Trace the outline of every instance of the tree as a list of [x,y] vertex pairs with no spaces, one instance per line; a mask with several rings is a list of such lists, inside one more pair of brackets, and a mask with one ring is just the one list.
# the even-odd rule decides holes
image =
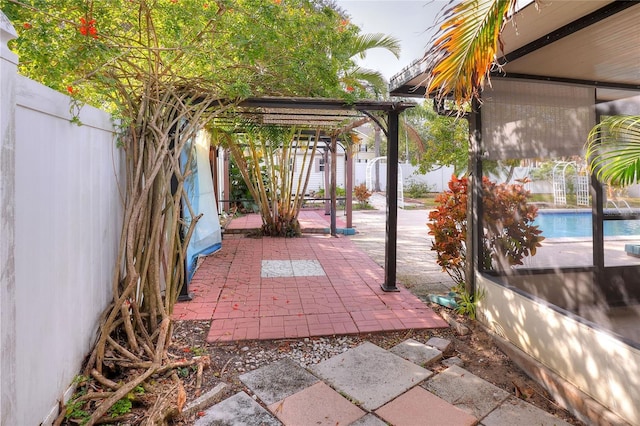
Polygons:
[[[21,58],[22,73],[75,97],[78,107],[85,101],[112,111],[120,124],[119,144],[126,153],[125,211],[118,264],[114,266],[113,299],[104,314],[96,344],[88,360],[85,373],[107,391],[82,400],[92,415],[82,420],[95,425],[111,407],[151,377],[206,360],[177,361],[169,358],[166,351],[171,341],[173,308],[183,282],[186,246],[198,221],[183,190],[189,175],[179,158],[192,139],[212,118],[232,108],[242,98],[252,95],[338,96],[344,92],[338,75],[351,48],[346,48],[357,33],[357,27],[340,30],[342,16],[322,0],[243,0],[210,2],[205,0],[115,0],[103,3],[90,0],[2,0],[2,9],[13,22],[22,22],[21,34],[14,46]],[[151,424],[160,423],[180,411],[184,398],[181,382],[174,382],[174,399],[158,398],[146,421]],[[184,224],[179,215],[182,208],[194,219]]]
[[297,218],[304,199],[318,146],[320,131],[316,131],[315,137],[305,137],[294,128],[261,127],[245,129],[241,132],[225,132],[218,128],[212,130],[218,144],[230,150],[232,156],[252,196],[259,208],[263,222],[262,231],[264,235],[292,237],[300,235],[301,231]]
[[[239,165],[244,180],[259,208],[263,223],[262,231],[265,235],[278,236],[298,236],[301,232],[298,222],[298,214],[305,195],[318,145],[320,131],[316,130],[315,138],[305,140],[299,136],[295,137],[296,129],[284,130],[273,127],[256,127],[239,121],[231,131],[232,126],[218,127],[213,130],[218,144],[230,150],[234,160]],[[400,48],[398,40],[381,34],[358,34],[346,19],[341,19],[338,32],[351,32],[354,36],[329,53],[332,58],[344,58],[338,70],[337,75],[345,91],[341,94],[349,101],[360,97],[370,97],[387,85],[380,73],[356,67],[353,61],[356,56],[363,57],[369,49],[385,48],[398,57]],[[349,147],[351,138],[347,137],[344,141]],[[295,163],[301,154],[300,164]],[[296,176],[295,169],[300,170]]]
[[387,83],[380,72],[360,67],[355,62],[356,58],[364,59],[368,51],[372,49],[382,48],[388,51],[398,58],[400,54],[400,41],[394,38],[380,33],[374,34],[358,34],[352,41],[348,47],[347,56],[349,54],[345,69],[341,70],[339,74],[342,82],[349,91],[353,91],[356,87],[365,92],[370,91],[377,96],[386,95],[387,91]]
[[466,169],[468,160],[468,121],[454,117],[448,117],[437,114],[430,106],[422,104],[406,112],[403,124],[403,129],[410,142],[414,155],[411,163],[419,165],[420,173],[426,173],[436,168],[444,166],[454,166],[454,174],[458,175]]

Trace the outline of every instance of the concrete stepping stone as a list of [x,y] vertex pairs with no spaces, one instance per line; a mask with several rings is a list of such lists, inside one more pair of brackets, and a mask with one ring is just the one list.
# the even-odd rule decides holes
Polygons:
[[228,398],[204,411],[205,415],[197,419],[193,426],[235,426],[240,424],[248,426],[281,426],[282,424],[273,416],[248,395],[244,392],[240,392],[229,398]]
[[441,364],[447,367],[451,366],[456,365],[460,367],[464,367],[464,361],[458,357],[454,356],[443,360]]
[[425,367],[433,363],[442,359],[443,355],[441,351],[433,347],[428,346],[413,339],[408,339],[388,350],[391,352],[405,359],[414,363]]
[[285,425],[324,425],[328,426],[347,425],[364,416],[366,412],[357,407],[323,382],[319,382],[280,401],[268,406],[269,410]]
[[433,373],[371,343],[366,342],[357,347],[335,356],[316,365],[311,368],[312,372],[323,379],[340,392],[342,392],[355,401],[362,407],[370,411],[375,410],[412,387],[418,384],[432,375]]
[[373,414],[369,413],[356,421],[350,424],[349,426],[389,426],[386,422],[377,417]]
[[318,378],[313,375],[289,358],[285,358],[281,360],[244,374],[238,378],[267,405],[272,404],[298,392],[318,382]]
[[517,424],[543,426],[570,426],[570,424],[556,417],[551,414],[536,407],[529,403],[515,397],[511,397],[483,419],[481,423],[482,426],[511,426]]
[[463,368],[454,365],[448,368],[434,377],[425,384],[424,387],[439,397],[461,409],[473,415],[478,419],[482,419],[510,396],[509,393],[478,377]]
[[426,343],[427,346],[433,347],[439,350],[444,354],[451,352],[453,350],[452,343],[450,340],[437,337],[431,337]]
[[441,425],[472,426],[477,424],[478,419],[470,414],[439,398],[423,388],[418,386],[412,389],[380,408],[374,412],[391,425],[398,426],[410,426],[423,424],[427,425]]

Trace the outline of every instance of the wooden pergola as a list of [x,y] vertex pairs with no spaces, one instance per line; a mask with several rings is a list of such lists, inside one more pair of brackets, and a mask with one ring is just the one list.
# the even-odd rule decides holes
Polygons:
[[[255,125],[290,126],[305,129],[322,129],[322,136],[330,138],[331,164],[330,194],[331,200],[331,235],[336,236],[336,162],[338,137],[371,120],[382,129],[388,139],[387,166],[385,262],[385,279],[381,289],[388,292],[399,291],[396,285],[397,243],[397,233],[398,143],[399,115],[405,110],[415,106],[415,103],[366,100],[350,102],[340,99],[284,97],[256,97],[246,99],[238,103],[237,107],[229,111],[227,118],[231,119],[238,114]],[[352,192],[348,189],[353,187],[353,175],[351,155],[347,149],[346,188],[347,227],[351,227]]]

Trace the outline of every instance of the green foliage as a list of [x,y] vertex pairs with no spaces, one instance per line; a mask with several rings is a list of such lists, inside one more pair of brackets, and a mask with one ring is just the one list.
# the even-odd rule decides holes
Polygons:
[[191,348],[191,352],[192,352],[194,356],[202,356],[207,354],[208,352],[206,348],[201,347],[197,346],[199,347],[195,347]]
[[354,195],[356,199],[359,203],[361,207],[367,206],[368,202],[368,201],[372,194],[368,190],[365,184],[361,184],[354,187]]
[[65,411],[65,419],[72,420],[77,423],[82,424],[86,424],[91,414],[85,410],[84,411],[85,402],[73,399],[67,403]]
[[604,118],[590,133],[587,144],[587,158],[589,158],[589,166],[599,179],[609,184],[619,186],[626,186],[640,181],[640,116],[613,116]]
[[405,112],[405,123],[406,133],[401,130],[400,135],[409,138],[410,149],[414,154],[412,158],[412,163],[418,166],[422,174],[442,166],[452,166],[456,175],[467,169],[468,155],[468,140],[469,136],[467,120],[451,117],[439,116],[431,106],[422,104]]
[[[535,168],[531,169],[530,176],[532,180],[549,180],[549,181],[553,179],[553,170],[557,163],[556,161],[546,161],[541,163]],[[578,171],[574,164],[569,164],[565,170],[565,174],[568,179],[571,180],[571,185],[573,182],[571,179]]]
[[376,34],[359,34],[350,42],[348,53],[349,56],[348,63],[340,73],[341,81],[344,85],[347,92],[358,97],[365,97],[371,90],[376,97],[387,95],[387,83],[381,73],[377,71],[359,67],[354,60],[356,58],[364,59],[368,51],[372,49],[381,48],[385,49],[391,53],[398,59],[400,55],[400,44],[399,40],[383,34],[378,33]]
[[456,310],[457,313],[468,316],[470,319],[475,320],[477,315],[477,303],[482,300],[485,296],[484,289],[480,290],[477,290],[472,294],[463,289],[463,290],[457,292],[456,301],[457,305]]
[[259,207],[253,198],[252,194],[243,178],[238,166],[232,157],[229,162],[230,192],[231,205],[236,208],[242,213],[254,213],[259,211]]
[[190,368],[184,367],[178,369],[178,375],[183,378],[184,378],[188,377],[190,372],[189,369]]
[[86,408],[87,401],[80,398],[87,394],[91,379],[89,377],[82,375],[77,375],[74,379],[72,383],[77,386],[77,388],[73,395],[67,403],[65,409],[65,419],[72,420],[76,423],[82,424],[86,424],[89,419],[90,415]]
[[[345,197],[346,195],[346,191],[343,187],[339,186],[336,186],[336,196],[339,197]],[[323,188],[319,188],[315,193],[317,198],[325,198],[325,189]]]
[[[540,235],[542,231],[532,224],[537,214],[537,208],[528,203],[528,193],[521,184],[496,184],[485,177],[482,182],[483,206],[483,230],[481,267],[486,270],[497,269],[504,270],[512,266],[521,264],[524,257],[534,254],[544,238]],[[449,190],[436,197],[437,208],[429,214],[429,234],[434,236],[432,250],[437,251],[437,263],[458,283],[464,282],[467,249],[466,245],[467,225],[467,197],[468,179],[453,176],[449,184]]]
[[73,379],[72,384],[77,385],[83,385],[84,383],[89,381],[90,379],[89,377],[82,375],[77,375],[74,377],[74,381]]
[[424,198],[433,192],[433,187],[423,182],[419,182],[411,177],[404,186],[404,194],[411,198]]
[[132,401],[127,398],[123,398],[118,401],[108,410],[108,414],[113,418],[126,414],[130,412],[133,406]]
[[[223,0],[216,2],[205,0],[176,1],[120,0],[101,2],[86,0],[25,0],[26,7],[9,0],[2,0],[2,9],[16,26],[20,36],[12,45],[20,56],[21,72],[53,88],[115,112],[127,107],[127,103],[117,92],[125,86],[130,93],[142,90],[137,71],[152,55],[167,70],[158,74],[165,78],[202,84],[219,93],[220,97],[241,98],[253,95],[340,96],[345,94],[343,79],[355,65],[352,58],[372,47],[381,47],[395,51],[398,41],[379,35],[364,35],[328,2],[317,0],[268,1],[264,0]],[[146,13],[153,15],[153,22],[139,18]]]

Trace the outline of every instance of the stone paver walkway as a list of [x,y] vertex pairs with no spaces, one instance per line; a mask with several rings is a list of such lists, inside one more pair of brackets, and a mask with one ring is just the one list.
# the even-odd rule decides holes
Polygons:
[[[240,392],[203,412],[203,416],[196,421],[195,426],[257,425],[313,426],[320,425],[416,426],[427,425],[458,426],[510,426],[514,425],[569,426],[566,422],[519,399],[483,380],[456,364],[435,375],[428,368],[438,362],[443,355],[435,348],[409,339],[388,351],[368,342],[306,369],[288,358],[244,374],[240,378],[253,396]],[[394,353],[432,353],[420,366]]]

